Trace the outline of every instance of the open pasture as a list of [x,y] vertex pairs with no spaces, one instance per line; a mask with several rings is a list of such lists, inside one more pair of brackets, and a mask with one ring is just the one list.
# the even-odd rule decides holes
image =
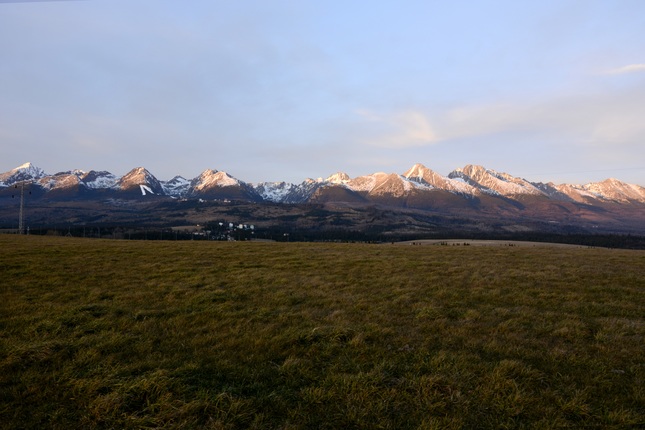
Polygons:
[[166,428],[261,429],[355,428],[418,429],[447,428],[640,428],[645,423],[645,251],[544,247],[391,246],[358,244],[174,242],[115,241],[2,235],[0,239],[0,428]]

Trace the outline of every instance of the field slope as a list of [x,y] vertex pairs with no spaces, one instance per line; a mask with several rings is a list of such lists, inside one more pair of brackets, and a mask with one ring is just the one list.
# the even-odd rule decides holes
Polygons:
[[640,428],[645,422],[645,251],[532,247],[405,246],[349,244],[178,242],[113,241],[0,235],[0,428],[264,428],[287,429],[379,428],[400,429],[453,428]]

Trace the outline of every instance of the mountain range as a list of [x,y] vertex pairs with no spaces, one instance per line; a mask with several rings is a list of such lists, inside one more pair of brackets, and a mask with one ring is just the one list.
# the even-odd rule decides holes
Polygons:
[[303,204],[371,206],[425,211],[463,216],[468,218],[541,220],[545,222],[608,227],[630,232],[645,232],[645,187],[612,179],[581,185],[532,182],[522,178],[476,165],[469,165],[455,170],[444,176],[421,164],[416,164],[403,173],[378,173],[352,178],[341,171],[326,178],[306,179],[302,183],[274,182],[247,183],[223,171],[206,170],[196,178],[188,179],[178,176],[166,181],[158,179],[144,167],[138,167],[120,177],[106,171],[92,170],[88,171],[74,170],[50,174],[28,162],[0,175],[0,199],[14,195],[19,184],[27,184],[32,197],[46,201],[157,201],[161,200],[239,202],[259,204]]
[[178,175],[167,181],[160,180],[143,167],[134,168],[122,177],[118,177],[107,171],[91,171],[75,170],[49,174],[29,162],[0,175],[0,189],[9,188],[21,182],[29,182],[40,195],[50,197],[88,198],[110,194],[133,197],[165,196],[175,198],[235,199],[258,202],[267,201],[278,203],[302,203],[314,200],[339,199],[353,201],[386,199],[403,199],[422,194],[449,193],[466,199],[480,197],[484,195],[519,200],[530,196],[556,200],[590,204],[611,202],[618,203],[645,203],[645,187],[620,181],[612,178],[599,182],[582,185],[545,183],[537,183],[480,166],[470,165],[454,170],[444,177],[421,164],[416,164],[402,174],[380,172],[351,179],[346,173],[338,172],[326,178],[308,179],[299,184],[276,182],[247,183],[221,171],[209,169],[190,181]]

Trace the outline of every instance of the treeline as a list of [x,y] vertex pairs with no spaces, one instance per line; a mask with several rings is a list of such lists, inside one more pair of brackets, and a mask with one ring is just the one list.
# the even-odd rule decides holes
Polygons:
[[201,237],[200,232],[180,231],[167,228],[142,227],[88,226],[83,227],[52,227],[32,228],[23,234],[49,236],[65,236],[83,238],[112,239],[141,240],[193,240]]
[[[645,236],[641,236],[628,234],[601,234],[579,233],[560,233],[530,232],[508,233],[477,233],[461,234],[457,231],[452,234],[446,233],[442,233],[428,238],[431,239],[461,239],[484,240],[505,240],[568,244],[597,247],[628,249],[645,249]],[[417,237],[411,237],[406,240],[420,239]]]
[[277,230],[274,234],[266,233],[273,239],[279,241],[329,241],[382,243],[387,242],[422,240],[462,239],[467,240],[499,240],[570,244],[583,246],[628,249],[645,249],[645,236],[614,234],[564,234],[532,232],[528,233],[475,233],[469,232],[465,234],[458,231],[433,234],[393,234],[344,231],[297,231],[280,234]]
[[[607,234],[540,232],[536,231],[526,232],[480,232],[453,230],[445,230],[429,233],[392,233],[379,228],[368,231],[359,231],[341,228],[319,230],[315,229],[299,230],[287,225],[260,229],[242,224],[235,224],[231,228],[228,222],[213,222],[193,229],[177,229],[158,227],[118,226],[80,226],[32,228],[24,234],[131,240],[210,240],[245,241],[257,239],[282,242],[357,242],[380,243],[417,240],[440,240],[447,239],[482,240],[505,240],[570,244],[594,247],[629,249],[645,249],[645,236],[626,234]],[[7,229],[8,233],[17,231]]]

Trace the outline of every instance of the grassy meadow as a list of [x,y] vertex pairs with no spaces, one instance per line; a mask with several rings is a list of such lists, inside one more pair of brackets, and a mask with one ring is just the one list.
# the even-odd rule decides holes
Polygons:
[[401,246],[368,244],[126,241],[0,235],[0,428],[61,428],[365,429],[642,428],[645,424],[645,252],[584,248],[427,246]]

